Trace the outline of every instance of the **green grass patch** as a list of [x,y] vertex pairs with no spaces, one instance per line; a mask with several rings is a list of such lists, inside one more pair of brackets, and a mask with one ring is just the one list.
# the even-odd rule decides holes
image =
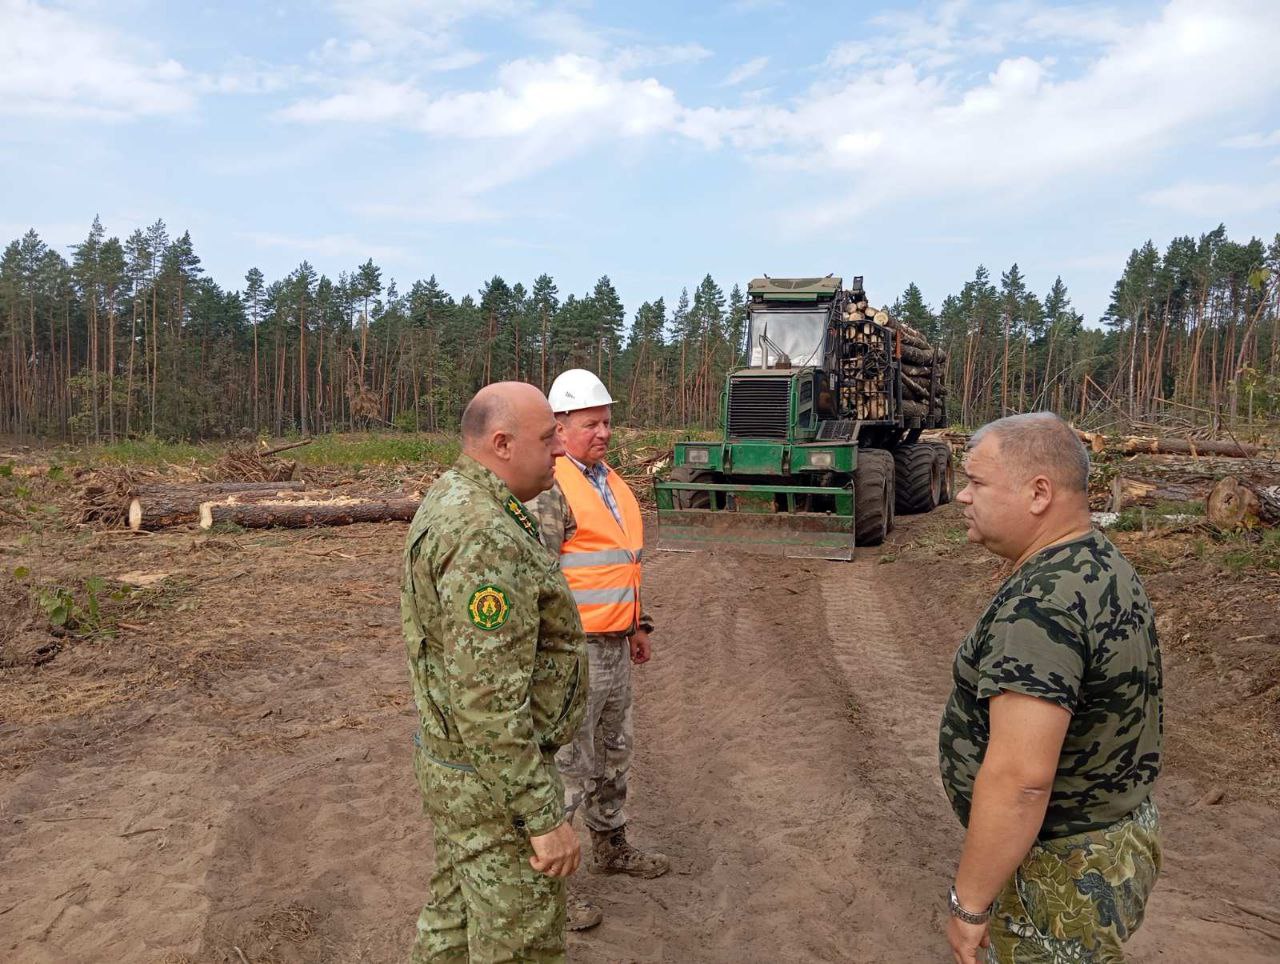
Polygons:
[[[319,467],[328,466],[354,469],[378,465],[453,464],[461,450],[458,435],[445,433],[351,432],[315,436],[309,444],[279,453],[281,459],[295,459],[303,466]],[[67,481],[70,465],[104,465],[160,468],[172,464],[211,465],[237,443],[227,441],[199,443],[167,441],[148,437],[124,441],[49,449],[51,482]],[[608,458],[615,466],[670,450],[675,442],[685,440],[709,441],[722,437],[715,429],[637,429],[618,427]],[[0,480],[14,477],[13,462],[0,463]],[[288,436],[282,439],[263,439],[268,448],[302,439]]]
[[302,465],[356,467],[373,464],[402,464],[431,463],[447,465],[456,460],[460,451],[460,443],[457,436],[440,434],[379,434],[366,435],[346,434],[318,436],[310,445],[280,453],[281,458],[296,458]]
[[1228,536],[1225,542],[1221,560],[1223,567],[1234,575],[1240,575],[1250,571],[1262,570],[1280,573],[1280,529],[1270,529],[1259,534],[1253,533],[1245,533]]
[[223,446],[182,442],[171,442],[149,437],[139,439],[85,446],[65,453],[65,460],[128,466],[157,467],[172,463],[194,461],[200,464],[208,464],[217,459],[223,452]]
[[1132,506],[1121,511],[1117,520],[1109,527],[1116,531],[1140,531],[1145,528],[1150,529],[1165,527],[1170,524],[1168,517],[1186,516],[1203,517],[1205,512],[1204,502],[1159,500],[1150,506]]

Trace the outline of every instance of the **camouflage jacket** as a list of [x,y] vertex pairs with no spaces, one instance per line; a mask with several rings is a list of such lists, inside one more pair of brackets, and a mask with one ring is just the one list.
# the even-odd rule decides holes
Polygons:
[[[558,564],[561,546],[572,538],[578,527],[572,510],[559,484],[555,483],[553,487],[526,503],[526,507],[535,520],[542,544],[546,547]],[[652,619],[642,608],[637,628],[650,632],[654,629]],[[587,640],[618,638],[612,634],[602,635],[590,634]]]
[[1046,840],[1110,826],[1147,799],[1160,769],[1162,742],[1162,670],[1153,612],[1136,571],[1105,536],[1095,530],[1084,537],[1047,548],[1029,559],[1005,582],[955,656],[953,689],[939,730],[942,780],[956,813],[967,827],[975,779],[991,735],[988,699],[1007,691],[1048,699],[1072,712],[1040,837]]
[[404,554],[401,611],[412,684],[420,715],[419,741],[427,754],[443,761],[474,767],[494,797],[531,836],[550,831],[563,820],[563,802],[552,770],[554,750],[571,741],[584,715],[588,686],[586,653],[580,619],[566,580],[538,540],[536,529],[520,503],[498,477],[465,455],[430,488],[411,525]]

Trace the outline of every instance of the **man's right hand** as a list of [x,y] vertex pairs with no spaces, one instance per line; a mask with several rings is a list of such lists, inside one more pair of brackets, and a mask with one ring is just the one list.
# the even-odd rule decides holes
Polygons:
[[566,877],[577,871],[581,858],[581,850],[578,838],[571,825],[566,820],[548,833],[529,838],[535,854],[528,859],[533,869],[545,875],[553,877]]

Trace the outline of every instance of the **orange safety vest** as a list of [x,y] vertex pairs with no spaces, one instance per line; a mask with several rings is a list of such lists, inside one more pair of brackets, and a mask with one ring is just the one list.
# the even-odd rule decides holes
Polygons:
[[638,626],[640,611],[641,562],[643,549],[643,524],[638,503],[626,483],[610,468],[607,480],[623,520],[620,526],[594,485],[570,459],[562,457],[556,461],[555,476],[576,520],[576,532],[560,549],[560,565],[577,603],[586,634],[623,634],[632,632]]

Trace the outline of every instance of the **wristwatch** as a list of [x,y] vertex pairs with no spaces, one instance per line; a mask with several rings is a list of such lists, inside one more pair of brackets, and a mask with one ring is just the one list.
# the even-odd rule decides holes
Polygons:
[[961,905],[954,885],[951,885],[949,893],[949,909],[951,915],[969,924],[978,925],[988,922],[991,912],[991,905],[981,913],[973,913],[967,910]]

